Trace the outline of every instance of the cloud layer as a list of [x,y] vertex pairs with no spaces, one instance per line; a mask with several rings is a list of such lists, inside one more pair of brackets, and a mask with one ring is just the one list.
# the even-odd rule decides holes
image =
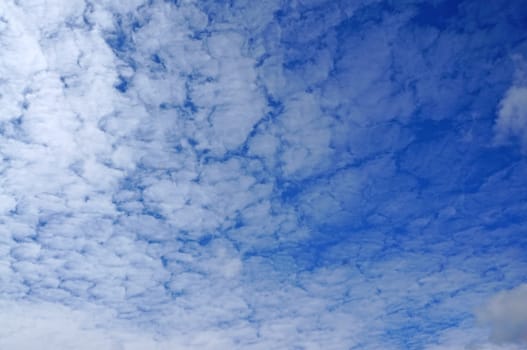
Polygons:
[[[522,1],[497,1],[482,7],[477,1],[404,2],[299,0],[295,1],[229,1],[5,0],[0,6],[0,289],[1,347],[35,350],[46,340],[53,348],[148,349],[411,349],[451,347],[512,348],[517,345],[491,345],[471,312],[492,294],[525,283],[526,256],[525,205],[525,62],[527,41]],[[523,339],[523,318],[507,313],[524,298],[523,286],[496,296],[480,315],[491,327],[491,340],[498,343]]]

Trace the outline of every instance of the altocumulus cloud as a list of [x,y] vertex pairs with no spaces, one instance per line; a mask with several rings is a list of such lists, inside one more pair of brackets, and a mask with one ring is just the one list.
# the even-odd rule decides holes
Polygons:
[[425,1],[267,0],[263,1],[159,0],[4,0],[0,6],[0,347],[12,349],[89,349],[519,349],[525,343],[525,273],[527,266],[526,100],[527,14],[522,1]]

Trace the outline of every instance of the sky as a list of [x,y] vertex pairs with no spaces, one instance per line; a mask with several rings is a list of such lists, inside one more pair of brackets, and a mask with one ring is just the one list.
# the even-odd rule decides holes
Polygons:
[[258,0],[2,0],[0,12],[0,348],[26,350],[48,349],[149,350],[269,350],[415,349],[434,350],[518,350],[527,348],[527,5],[524,0]]

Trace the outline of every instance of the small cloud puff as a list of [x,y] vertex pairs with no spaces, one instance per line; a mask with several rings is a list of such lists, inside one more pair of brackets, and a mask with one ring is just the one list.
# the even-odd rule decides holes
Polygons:
[[496,144],[506,144],[512,139],[518,140],[521,144],[523,153],[527,153],[527,63],[522,56],[517,55],[513,56],[516,67],[516,74],[515,81],[506,93],[499,105],[498,118],[495,125],[495,140]]

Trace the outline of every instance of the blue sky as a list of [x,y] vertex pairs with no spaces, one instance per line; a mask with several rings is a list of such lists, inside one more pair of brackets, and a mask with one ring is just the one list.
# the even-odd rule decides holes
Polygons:
[[504,1],[251,0],[4,0],[0,6],[0,348],[28,350],[41,349],[43,341],[52,349],[226,349],[333,349],[518,350],[527,346],[527,9],[523,0]]

